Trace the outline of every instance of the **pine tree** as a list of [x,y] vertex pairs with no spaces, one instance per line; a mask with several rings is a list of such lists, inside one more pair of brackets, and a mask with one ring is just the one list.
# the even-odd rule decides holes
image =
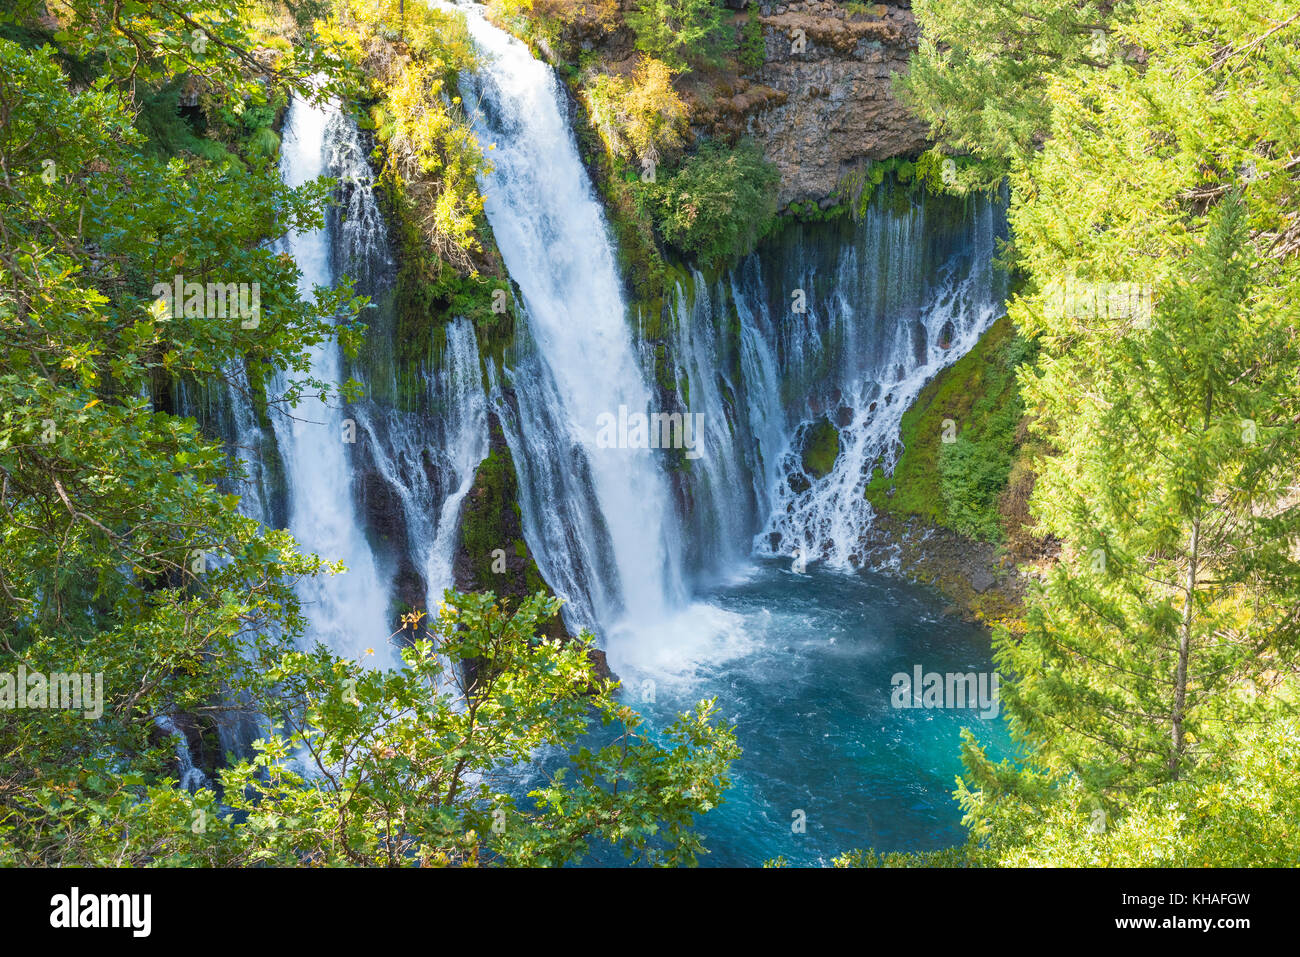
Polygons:
[[[1246,734],[1283,725],[1291,701],[1300,592],[1300,468],[1300,343],[1297,338],[1300,232],[1297,227],[1300,126],[1292,79],[1300,62],[1300,14],[1281,0],[1260,0],[1232,9],[1171,0],[1160,5],[1114,6],[1108,12],[1109,65],[1062,61],[1042,74],[1041,93],[1008,105],[1007,116],[954,101],[955,114],[981,149],[1010,163],[1015,262],[1028,281],[1009,310],[1021,333],[1039,345],[1038,360],[1021,385],[1033,428],[1055,452],[1040,459],[1033,505],[1042,531],[1061,543],[1059,559],[1029,601],[1024,625],[997,638],[1003,704],[1024,747],[1023,763],[992,764],[969,735],[959,793],[982,860],[1052,860],[1061,827],[1076,820],[1080,848],[1128,813],[1242,791],[1231,769]],[[1026,80],[1025,64],[989,65],[978,57],[952,64],[958,72],[1006,69]],[[1023,119],[1034,129],[1032,150],[998,148]],[[951,20],[959,2],[929,2]],[[999,57],[997,34],[986,38],[985,54]]]
[[[1131,788],[1171,779],[1231,732],[1234,681],[1262,676],[1291,657],[1300,566],[1295,561],[1293,540],[1300,531],[1300,512],[1294,500],[1295,463],[1300,460],[1300,406],[1294,388],[1300,358],[1288,315],[1255,309],[1256,270],[1243,204],[1234,193],[1209,215],[1204,242],[1195,246],[1173,281],[1163,288],[1149,324],[1140,313],[1110,328],[1076,335],[1069,351],[1052,356],[1026,384],[1029,403],[1042,411],[1040,422],[1062,453],[1044,462],[1035,507],[1046,528],[1065,541],[1065,551],[1030,607],[1025,635],[1000,642],[999,666],[1017,679],[1003,697],[1016,725],[1057,770],[1070,770],[1095,788]],[[1116,322],[1112,319],[1069,317],[1065,322]]]
[[636,32],[638,49],[662,60],[675,70],[683,70],[691,64],[717,59],[728,36],[728,31],[723,27],[720,7],[711,0],[639,0],[635,8],[626,15],[627,23]]

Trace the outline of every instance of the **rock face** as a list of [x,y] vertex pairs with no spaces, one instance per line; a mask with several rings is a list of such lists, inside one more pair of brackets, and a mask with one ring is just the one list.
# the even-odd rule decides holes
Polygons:
[[413,551],[401,498],[396,488],[384,477],[375,460],[375,437],[364,428],[359,431],[353,458],[353,474],[354,492],[360,514],[382,572],[394,581],[393,607],[388,609],[388,619],[395,622],[402,614],[425,608],[426,581],[412,560]]
[[[472,487],[462,503],[458,521],[460,532],[453,562],[454,585],[458,591],[489,591],[514,603],[547,587],[524,541],[515,468],[497,414],[489,415],[490,442],[488,455],[480,465]],[[564,636],[562,621],[557,617],[550,624],[554,636]]]
[[[877,512],[874,523],[862,542],[869,567],[936,587],[952,604],[950,611],[968,619],[992,623],[1004,618],[1021,616],[1027,583],[1034,574],[1018,570],[1015,558],[1002,552],[997,545],[967,538],[949,529],[933,525],[919,516],[903,518],[887,512]],[[1049,556],[1045,551],[1035,557],[1035,562]]]
[[866,161],[916,154],[927,146],[927,126],[909,112],[893,93],[893,76],[906,71],[920,32],[908,4],[839,4],[825,0],[801,0],[790,3],[750,3],[736,24],[756,15],[763,27],[766,56],[764,65],[741,76],[703,73],[682,83],[682,92],[692,109],[692,126],[697,134],[733,138],[743,135],[753,136],[781,172],[780,206],[796,201],[823,200],[833,194],[845,173]]
[[[690,108],[692,133],[732,141],[745,134],[756,139],[781,172],[779,204],[829,198],[845,173],[866,161],[916,154],[927,146],[927,127],[893,95],[893,75],[905,72],[920,33],[907,0],[883,4],[810,0],[781,3],[764,0],[724,0],[724,22],[740,36],[749,18],[758,17],[765,39],[765,64],[755,69],[700,65],[673,83]],[[578,51],[597,51],[604,69],[629,73],[639,60],[633,33],[624,21],[638,0],[617,0],[617,10],[572,0],[547,0],[568,10],[558,25],[559,49],[542,48],[548,59],[578,58]]]
[[909,5],[867,4],[864,13],[850,13],[847,7],[823,0],[785,4],[750,5],[750,16],[757,12],[764,27],[767,61],[757,72],[757,79],[784,97],[772,99],[749,116],[746,131],[761,143],[768,158],[779,166],[782,176],[779,203],[824,198],[834,191],[843,174],[864,161],[917,153],[926,147],[926,127],[894,96],[892,76],[907,71],[909,54],[917,45],[919,31]]
[[[480,466],[473,485],[462,504],[459,518],[460,532],[453,568],[455,587],[461,591],[491,591],[512,606],[537,591],[550,591],[524,542],[514,465],[497,415],[494,411],[489,417],[490,440],[489,455]],[[590,647],[586,653],[598,680],[617,680],[607,663],[605,651]],[[543,626],[542,632],[549,637],[565,640],[572,639],[558,614]],[[466,661],[466,682],[472,685],[479,662]]]

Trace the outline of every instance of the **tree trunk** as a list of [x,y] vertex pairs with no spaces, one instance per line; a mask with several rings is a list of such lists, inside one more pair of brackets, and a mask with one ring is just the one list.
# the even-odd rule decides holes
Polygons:
[[1201,520],[1199,514],[1194,520],[1191,534],[1186,589],[1180,635],[1174,706],[1172,716],[1172,750],[1169,763],[1170,778],[1177,780],[1179,776],[1179,767],[1185,746],[1184,717],[1190,650],[1195,588],[1198,571]]
[[[1191,530],[1183,612],[1179,640],[1179,652],[1175,688],[1175,696],[1171,722],[1172,748],[1169,761],[1169,772],[1172,780],[1178,780],[1185,744],[1185,709],[1196,585],[1199,573],[1200,536],[1202,520],[1202,502],[1197,500]],[[1207,390],[1204,409],[1203,432],[1208,430],[1212,411],[1213,390]]]

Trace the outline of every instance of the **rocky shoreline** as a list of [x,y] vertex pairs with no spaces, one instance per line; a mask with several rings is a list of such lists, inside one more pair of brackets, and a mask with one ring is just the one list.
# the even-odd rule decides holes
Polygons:
[[868,567],[937,589],[950,603],[949,611],[966,619],[991,625],[1020,617],[1027,588],[1035,577],[1031,563],[993,543],[976,541],[951,530],[929,523],[917,516],[901,517],[880,511],[863,542],[868,559]]

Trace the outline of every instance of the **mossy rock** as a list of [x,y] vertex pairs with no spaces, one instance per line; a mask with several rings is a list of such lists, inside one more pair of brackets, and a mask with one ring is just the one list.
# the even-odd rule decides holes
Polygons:
[[839,431],[833,423],[825,418],[820,418],[805,430],[802,439],[801,456],[804,472],[816,479],[820,479],[831,472],[840,452],[840,440]]
[[1017,382],[1017,367],[1032,359],[1032,346],[1018,336],[1010,320],[1004,317],[993,324],[973,349],[930,381],[903,417],[900,433],[903,450],[889,476],[878,467],[867,485],[866,496],[874,508],[905,518],[912,515],[972,538],[999,541],[1003,537],[1002,518],[998,513],[998,499],[1012,472],[1025,470],[1035,450],[1025,445],[1021,425],[1024,414]]
[[[540,592],[553,593],[540,571],[523,537],[522,514],[518,499],[519,492],[513,460],[498,417],[494,413],[489,417],[490,451],[479,467],[471,490],[464,500],[459,518],[459,540],[454,561],[455,587],[461,591],[491,591],[514,607],[527,596]],[[557,617],[546,625],[546,633],[553,637],[564,637],[566,633],[561,617]]]

